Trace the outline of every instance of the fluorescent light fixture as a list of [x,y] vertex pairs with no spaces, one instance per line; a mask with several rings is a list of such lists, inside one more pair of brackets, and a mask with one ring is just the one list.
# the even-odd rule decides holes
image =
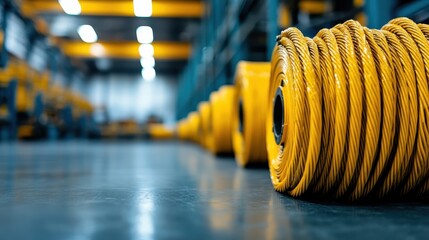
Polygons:
[[94,29],[91,25],[83,25],[78,28],[78,33],[80,37],[82,40],[83,41],[87,43],[92,43],[96,42],[98,38],[96,33]]
[[153,31],[151,27],[147,26],[141,26],[137,28],[136,33],[138,42],[142,44],[151,43],[153,42]]
[[140,59],[141,66],[144,68],[153,68],[155,65],[155,61],[154,57],[150,56],[146,57],[144,57]]
[[152,81],[154,80],[156,76],[156,72],[154,68],[146,68],[142,69],[142,76],[144,80],[148,81]]
[[152,14],[152,0],[133,0],[134,12],[135,16],[140,17],[150,17]]
[[59,0],[59,3],[62,8],[66,14],[73,15],[79,15],[81,12],[81,6],[78,0]]
[[140,55],[142,58],[147,57],[152,57],[154,54],[154,49],[152,45],[150,44],[142,44],[141,46],[140,44],[139,51]]

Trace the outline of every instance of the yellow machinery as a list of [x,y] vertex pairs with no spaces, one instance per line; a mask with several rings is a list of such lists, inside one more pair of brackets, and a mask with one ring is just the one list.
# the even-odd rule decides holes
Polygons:
[[[10,59],[6,67],[0,71],[0,83],[3,94],[7,93],[7,102],[0,105],[0,116],[4,117],[9,116],[11,124],[9,128],[18,127],[17,135],[21,138],[31,137],[33,134],[34,123],[38,121],[42,113],[43,109],[42,95],[46,90],[49,83],[49,73],[42,74],[31,68],[23,61],[13,56],[9,56]],[[17,86],[6,91],[5,91],[11,84],[12,85]]]
[[330,1],[322,0],[300,0],[299,3],[299,8],[300,12],[312,15],[318,15],[326,13],[332,10],[332,7]]
[[77,92],[73,92],[71,91],[66,94],[69,98],[68,100],[72,106],[72,110],[74,120],[75,119],[79,119],[80,117],[87,116],[91,115],[93,113],[94,109],[91,103],[79,94]]
[[236,88],[233,105],[232,130],[234,151],[237,164],[243,167],[254,164],[267,164],[267,153],[265,139],[265,124],[268,101],[268,92],[270,73],[270,63],[260,62],[240,62],[237,67],[235,81]]
[[42,73],[37,72],[35,73],[36,75],[33,81],[34,91],[38,94],[46,95],[48,91],[50,82],[50,72],[48,71],[46,71]]
[[[6,91],[12,78],[13,78],[14,70],[15,66],[14,65],[10,63],[9,65],[4,68],[0,68],[0,87],[5,90],[3,92],[2,90],[2,95],[5,95],[5,100],[6,98],[6,94],[7,96],[10,91]],[[3,99],[0,105],[0,117],[4,118],[5,117],[9,114],[8,103],[9,102],[3,102]]]
[[[94,106],[86,99],[77,93],[63,87],[57,84],[52,84],[47,86],[45,91],[44,89],[44,101],[46,105],[45,113],[49,122],[57,127],[62,131],[70,132],[75,130],[77,135],[86,135],[94,109]],[[41,83],[41,88],[45,89],[45,86]]]
[[17,86],[16,105],[18,113],[29,113],[33,110],[35,94],[34,89],[32,78],[34,75],[34,70],[29,67],[24,61],[15,58],[11,58],[10,63],[13,70],[13,78],[17,80]]
[[[8,64],[5,68],[1,70],[0,77],[0,84],[5,98],[8,102],[0,104],[0,116],[3,118],[8,116],[9,122],[9,127],[12,139],[16,135],[15,128],[19,126],[27,125],[31,119],[34,111],[36,92],[33,85],[33,79],[36,75],[36,72],[27,65],[24,61],[10,55]],[[28,136],[31,131],[32,127],[26,127],[19,131],[18,132],[18,136]],[[6,91],[3,90],[9,89]]]

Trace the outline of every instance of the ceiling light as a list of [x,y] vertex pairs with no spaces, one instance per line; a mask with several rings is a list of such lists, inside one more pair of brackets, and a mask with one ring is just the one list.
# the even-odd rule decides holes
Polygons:
[[81,12],[81,8],[80,4],[78,0],[59,0],[59,3],[66,14],[73,15],[79,15]]
[[134,12],[135,16],[140,17],[150,17],[152,14],[152,0],[133,0]]
[[140,59],[141,66],[144,68],[153,68],[155,65],[155,61],[154,57],[150,56],[148,57],[144,57]]
[[96,42],[98,38],[96,33],[94,29],[91,25],[83,25],[78,28],[78,33],[80,37],[82,40],[83,41],[87,43],[92,43]]
[[142,76],[144,80],[148,81],[152,81],[154,80],[156,76],[156,72],[154,68],[146,68],[142,69]]
[[105,48],[99,43],[96,43],[92,44],[90,48],[90,52],[93,56],[97,57],[101,57],[105,56]]
[[137,28],[136,33],[138,42],[143,44],[146,43],[152,43],[153,41],[153,31],[151,27],[147,26],[141,26]]
[[154,49],[152,45],[150,44],[142,44],[141,46],[140,44],[139,51],[140,55],[142,58],[146,57],[150,57],[154,55]]

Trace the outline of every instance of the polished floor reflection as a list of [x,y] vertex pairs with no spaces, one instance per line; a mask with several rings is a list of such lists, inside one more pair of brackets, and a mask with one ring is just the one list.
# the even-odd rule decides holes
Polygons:
[[312,203],[293,199],[272,190],[267,169],[238,169],[232,158],[216,158],[197,147],[189,144],[169,142],[80,142],[47,143],[0,143],[0,239],[211,239],[426,239],[429,235],[429,205],[423,203],[409,204],[389,204],[373,206],[350,206]]

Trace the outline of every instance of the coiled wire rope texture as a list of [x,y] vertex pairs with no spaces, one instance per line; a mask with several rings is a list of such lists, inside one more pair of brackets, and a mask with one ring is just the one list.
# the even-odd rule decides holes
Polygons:
[[398,18],[392,20],[380,30],[369,29],[360,25],[357,21],[349,20],[330,29],[323,29],[312,39],[305,37],[297,28],[288,28],[277,37],[277,44],[273,52],[266,131],[267,145],[271,178],[275,189],[295,197],[319,197],[351,201],[363,199],[373,199],[425,196],[429,189],[429,128],[428,124],[429,110],[429,26],[422,24],[417,24],[406,18]]

